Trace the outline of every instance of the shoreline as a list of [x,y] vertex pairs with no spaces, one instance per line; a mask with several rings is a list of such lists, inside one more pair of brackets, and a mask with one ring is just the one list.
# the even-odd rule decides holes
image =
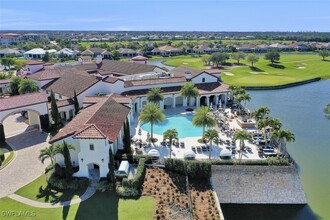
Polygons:
[[316,77],[318,78],[315,78],[298,82],[281,85],[273,86],[243,86],[241,87],[247,90],[272,90],[283,89],[298,86],[310,83],[317,82],[321,80],[321,77]]

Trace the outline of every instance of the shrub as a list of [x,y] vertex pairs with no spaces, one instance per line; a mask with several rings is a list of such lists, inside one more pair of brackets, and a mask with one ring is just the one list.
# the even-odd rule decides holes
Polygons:
[[62,169],[60,165],[57,163],[56,162],[54,169],[55,167],[55,173],[58,177],[63,178],[65,177],[64,169]]
[[123,197],[135,197],[139,195],[139,191],[138,190],[133,188],[121,187],[120,186],[116,188],[116,192],[118,196]]
[[211,163],[207,161],[196,161],[190,160],[170,159],[165,159],[165,169],[185,175],[187,174],[189,178],[196,179],[209,179],[211,176]]
[[140,155],[124,154],[116,154],[114,157],[114,159],[119,161],[120,163],[122,160],[126,160],[131,164],[138,164],[140,159],[143,158],[145,159],[145,164],[150,164],[152,163],[152,159],[151,156],[147,155]]
[[185,165],[188,177],[192,179],[207,179],[211,178],[212,175],[211,164],[209,161],[185,161]]
[[3,124],[0,124],[0,143],[1,143],[5,142],[6,138],[5,137],[4,127]]
[[1,150],[0,148],[0,161],[4,161],[5,159],[5,158],[4,154]]
[[275,157],[269,157],[265,160],[211,160],[211,164],[214,165],[240,165],[259,166],[266,166],[270,165],[285,166],[289,166],[290,164],[289,160],[287,158]]
[[112,189],[113,189],[113,184],[108,182],[107,180],[102,180],[104,181],[100,181],[98,186],[97,189],[98,190],[102,192],[108,191]]
[[127,174],[115,174],[116,183],[117,182],[122,182],[124,178],[127,178]]
[[[146,168],[145,170],[145,159],[143,158],[142,157],[139,161],[139,163],[137,169],[136,174],[133,179],[127,180],[127,185],[128,187],[133,188],[139,190],[142,185],[144,180]],[[123,178],[123,182],[126,181],[126,177],[124,180]]]
[[74,190],[86,188],[89,184],[89,182],[88,178],[84,177],[78,177],[80,178],[75,177],[69,182],[66,181],[66,179],[59,177],[54,171],[49,177],[47,180],[48,183],[51,188],[54,188],[60,190],[65,190],[70,189]]

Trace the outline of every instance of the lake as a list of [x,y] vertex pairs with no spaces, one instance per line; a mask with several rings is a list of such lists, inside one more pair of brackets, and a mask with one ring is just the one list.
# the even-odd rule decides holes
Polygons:
[[[302,207],[292,206],[275,206],[271,205],[255,206],[239,206],[231,205],[224,207],[224,214],[228,213],[227,220],[234,219],[293,219],[297,220],[314,219],[330,219],[330,120],[325,117],[323,110],[330,101],[330,79],[290,88],[278,90],[248,91],[252,98],[250,102],[247,106],[250,110],[254,110],[263,105],[270,108],[272,116],[280,119],[283,125],[283,129],[290,129],[295,135],[296,141],[287,145],[288,150],[298,164],[300,169],[300,176],[308,201],[309,206]],[[174,68],[162,64],[163,59],[151,60],[148,64],[163,66],[169,69]],[[238,213],[240,217],[234,218]],[[273,213],[272,217],[268,214]],[[243,214],[245,210],[245,217]]]
[[[300,177],[310,206],[315,215],[323,219],[330,219],[330,139],[330,120],[326,118],[323,110],[330,101],[330,80],[326,80],[295,87],[279,90],[257,91],[248,91],[251,96],[251,102],[247,105],[252,111],[263,105],[270,107],[272,116],[280,119],[283,124],[283,129],[289,129],[295,133],[296,141],[287,145],[289,152],[297,162],[300,168]],[[293,219],[307,219],[299,212],[309,212],[308,207],[299,211]]]

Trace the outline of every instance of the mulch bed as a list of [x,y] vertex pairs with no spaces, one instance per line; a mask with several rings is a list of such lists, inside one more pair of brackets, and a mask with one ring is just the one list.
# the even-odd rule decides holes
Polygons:
[[[154,213],[154,219],[169,219],[178,220],[189,219],[190,214],[189,209],[188,196],[186,190],[186,180],[185,176],[165,170],[164,169],[155,167],[156,168],[147,168],[145,179],[142,189],[142,196],[152,196],[156,201],[156,207]],[[192,203],[192,213],[193,219],[211,219],[215,220],[220,219],[210,184],[206,182],[198,182],[194,181],[190,183],[190,188]]]

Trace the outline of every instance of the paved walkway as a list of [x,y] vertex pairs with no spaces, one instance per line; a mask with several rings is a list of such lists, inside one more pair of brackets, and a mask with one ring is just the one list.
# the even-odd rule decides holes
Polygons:
[[77,204],[88,199],[95,194],[98,184],[99,180],[92,180],[89,187],[87,189],[85,193],[80,197],[76,199],[74,199],[70,201],[66,201],[58,203],[48,203],[40,202],[25,198],[16,194],[12,194],[7,197],[30,206],[41,208],[56,208],[73,205],[73,204]]
[[12,161],[4,168],[0,170],[0,198],[4,197],[8,195],[12,194],[20,188],[29,183],[44,173],[44,168],[48,165],[49,161],[45,161],[45,164],[42,164],[38,158],[41,149],[42,149],[49,145],[48,142],[49,138],[47,134],[36,130],[31,131],[22,133],[12,137],[7,138],[7,142],[15,151],[15,155]]

